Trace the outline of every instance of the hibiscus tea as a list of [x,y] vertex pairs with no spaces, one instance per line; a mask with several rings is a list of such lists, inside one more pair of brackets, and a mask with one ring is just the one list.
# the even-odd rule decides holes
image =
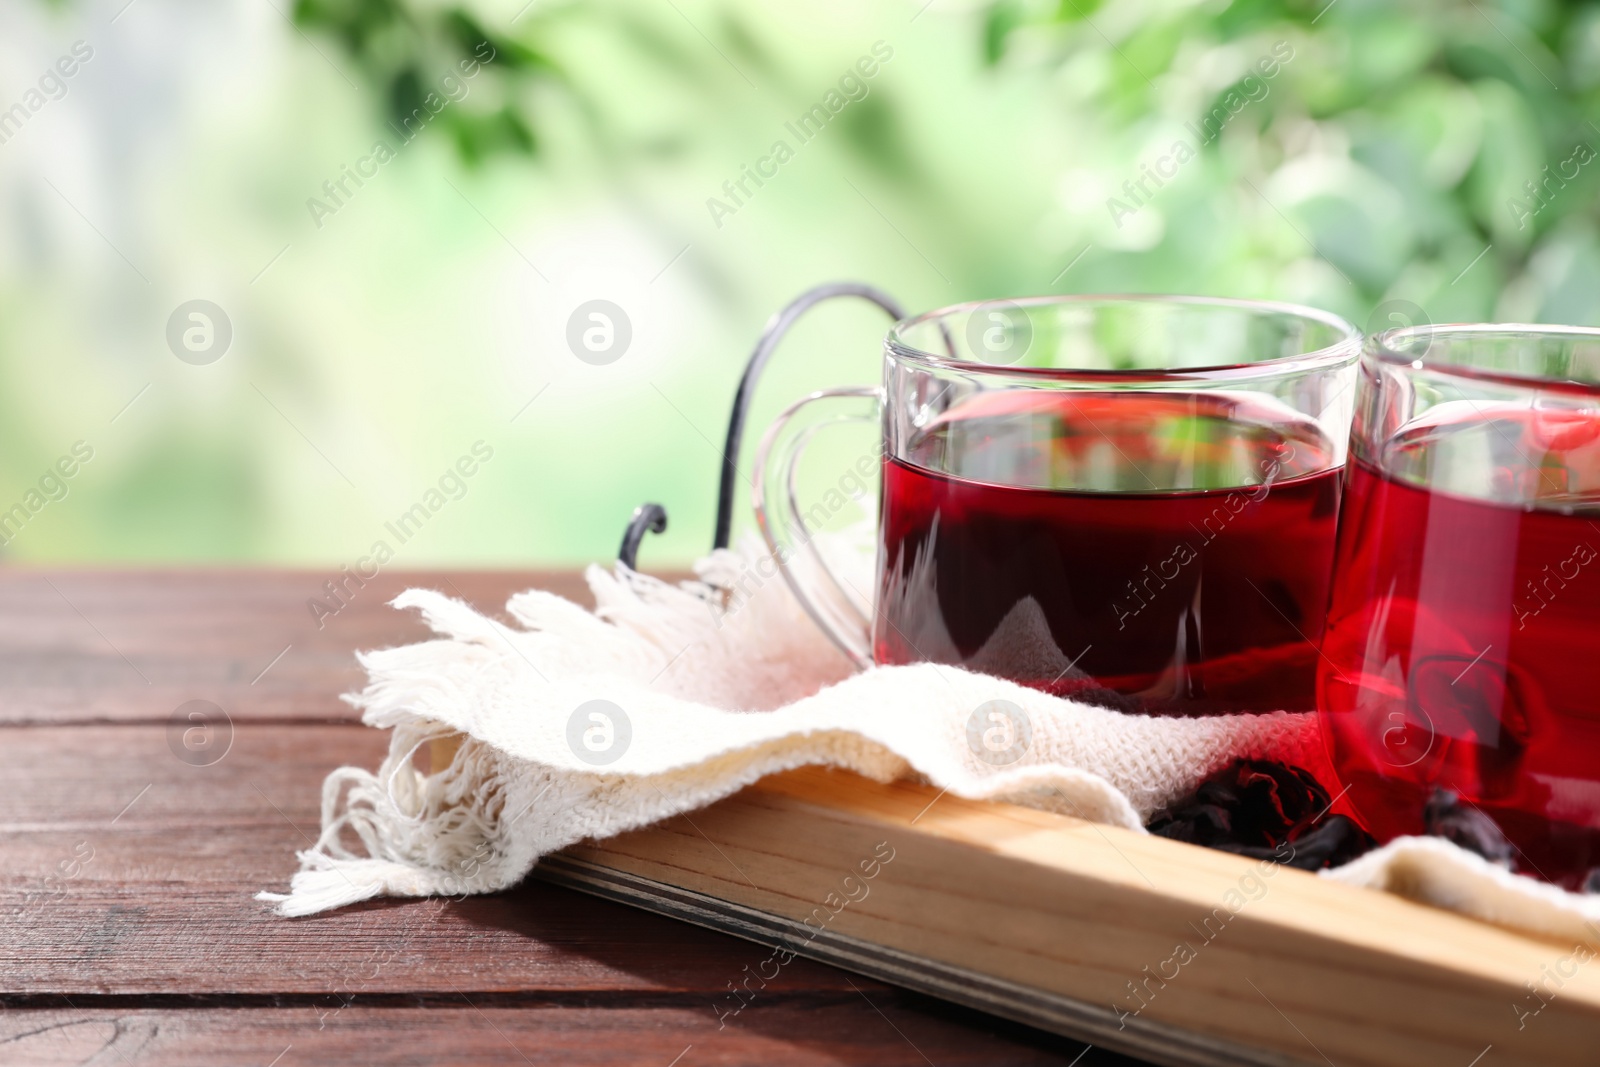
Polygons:
[[1357,815],[1380,840],[1424,832],[1423,807],[1436,790],[1448,790],[1493,819],[1514,847],[1517,870],[1576,888],[1600,862],[1600,553],[1600,414],[1531,403],[1448,404],[1351,465],[1319,686],[1331,756]]
[[875,660],[887,664],[934,661],[1001,676],[1053,693],[1137,713],[1188,714],[1314,709],[1317,648],[1325,615],[1342,480],[1341,457],[1315,421],[1262,393],[1013,390],[981,393],[931,421],[884,464],[878,595],[873,631]]

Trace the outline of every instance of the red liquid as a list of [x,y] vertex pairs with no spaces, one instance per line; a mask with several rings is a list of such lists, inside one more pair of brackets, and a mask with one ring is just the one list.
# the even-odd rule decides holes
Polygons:
[[878,663],[943,662],[1009,678],[1034,687],[1131,711],[1160,715],[1314,708],[1316,647],[1324,619],[1342,471],[1327,469],[1331,452],[1315,426],[1285,408],[1257,406],[1222,394],[1074,394],[1022,392],[981,395],[938,420],[905,449],[911,459],[885,461],[878,610],[873,633]]
[[[1319,686],[1331,756],[1357,814],[1379,840],[1422,832],[1422,806],[1436,787],[1452,790],[1490,815],[1521,851],[1517,869],[1574,887],[1600,859],[1600,559],[1595,507],[1574,507],[1573,472],[1560,463],[1529,472],[1526,458],[1545,451],[1529,421],[1505,418],[1492,435],[1480,432],[1475,465],[1499,502],[1436,491],[1386,476],[1363,461],[1352,463]],[[1399,443],[1384,464],[1398,470],[1437,470],[1447,426],[1428,441]]]

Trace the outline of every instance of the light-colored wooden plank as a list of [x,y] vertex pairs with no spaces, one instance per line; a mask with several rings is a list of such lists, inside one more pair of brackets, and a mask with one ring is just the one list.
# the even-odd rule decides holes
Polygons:
[[[1600,968],[1586,949],[1529,938],[1377,892],[1353,889],[1300,871],[1029,809],[963,800],[914,784],[879,785],[842,772],[810,769],[772,778],[712,808],[642,831],[571,849],[545,871],[551,877],[768,942],[788,941],[799,951],[1163,1062],[1468,1067],[1551,1067],[1593,1065],[1600,1056]],[[930,980],[916,981],[919,961]],[[872,864],[888,848],[894,859]]]

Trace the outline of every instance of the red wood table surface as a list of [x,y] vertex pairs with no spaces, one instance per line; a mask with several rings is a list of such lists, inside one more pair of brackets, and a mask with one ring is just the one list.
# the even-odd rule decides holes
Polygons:
[[[267,571],[76,572],[0,570],[0,1001],[0,1064],[238,1064],[242,1065],[614,1063],[686,1067],[709,1064],[1132,1064],[1136,1062],[799,959],[722,1029],[712,1005],[767,949],[534,881],[502,894],[453,900],[379,901],[301,920],[279,920],[252,896],[262,888],[282,888],[318,831],[321,780],[339,764],[375,767],[387,743],[338,698],[363,681],[351,652],[421,639],[421,623],[386,606],[393,594],[413,584],[438,588],[498,614],[509,592],[537,584],[588,601],[576,576],[474,573],[381,575],[320,626],[306,606],[327,575]],[[212,701],[228,715],[199,758],[184,748],[174,712],[190,700]]]

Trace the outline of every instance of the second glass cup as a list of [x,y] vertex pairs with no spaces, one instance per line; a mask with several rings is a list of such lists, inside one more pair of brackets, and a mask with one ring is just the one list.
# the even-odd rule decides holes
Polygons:
[[1600,679],[1600,431],[1600,329],[1517,325],[1451,325],[1399,329],[1372,338],[1362,365],[1349,485],[1319,682],[1329,752],[1356,814],[1380,841],[1425,831],[1430,807],[1459,802],[1494,822],[1512,843],[1516,870],[1574,888],[1600,878],[1600,714],[1594,694]]
[[[960,665],[1051,692],[1132,712],[1169,715],[1312,709],[1361,334],[1335,315],[1293,305],[1193,297],[1073,296],[964,304],[901,321],[886,337],[882,387],[826,390],[792,405],[770,428],[757,455],[757,519],[786,579],[811,616],[858,666],[928,661]],[[881,420],[882,476],[876,590],[871,598],[826,568],[794,486],[797,463],[818,429],[842,416],[836,405],[854,405],[841,417]]]

